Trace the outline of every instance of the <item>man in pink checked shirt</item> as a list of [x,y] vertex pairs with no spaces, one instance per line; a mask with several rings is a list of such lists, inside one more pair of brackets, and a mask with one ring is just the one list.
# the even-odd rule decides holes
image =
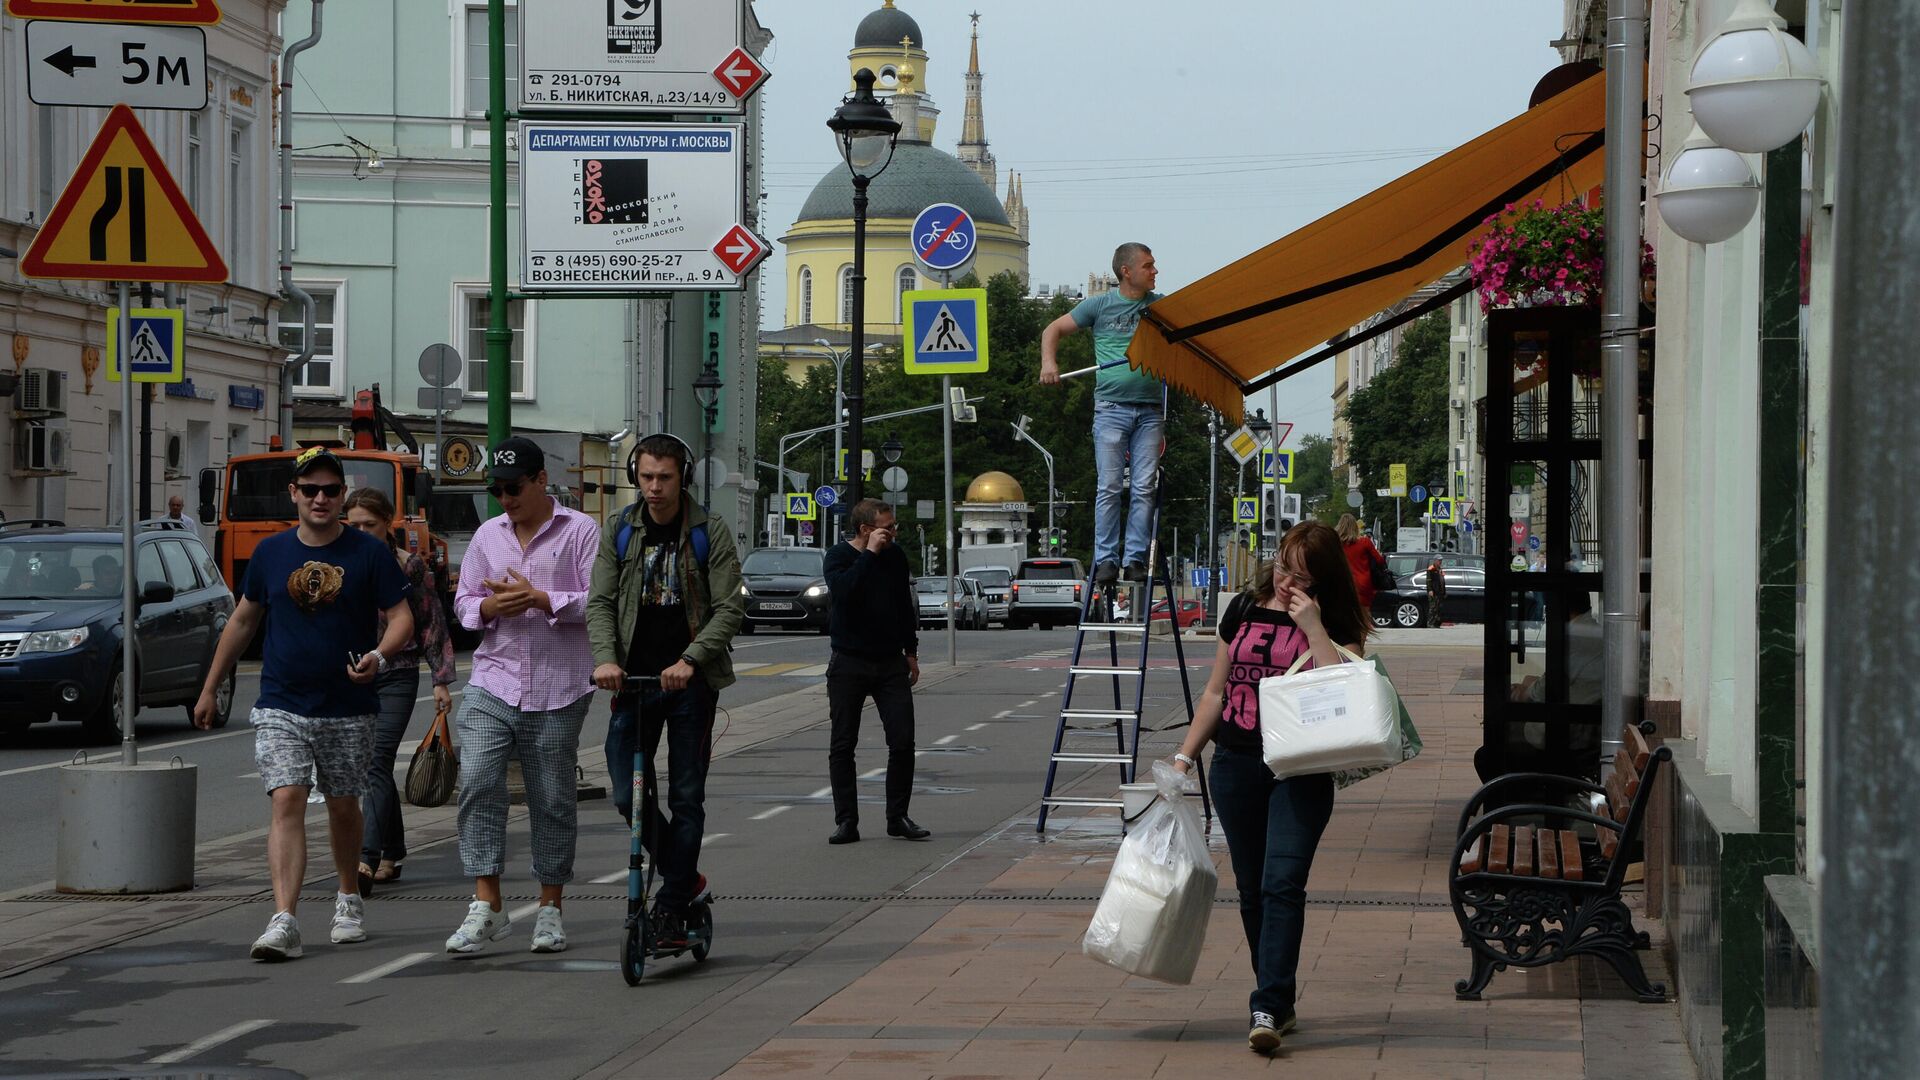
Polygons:
[[564,507],[548,495],[543,451],[529,439],[511,436],[494,447],[489,456],[489,490],[505,513],[481,524],[464,555],[455,607],[462,626],[484,632],[456,724],[461,753],[458,835],[463,870],[475,879],[475,896],[462,923],[445,944],[449,953],[476,953],[511,931],[500,893],[509,802],[505,773],[510,755],[521,760],[530,818],[533,868],[541,890],[530,951],[556,953],[567,948],[560,910],[564,885],[572,878],[577,830],[576,760],[580,732],[593,692],[593,662],[585,621],[586,603],[600,530],[590,517]]

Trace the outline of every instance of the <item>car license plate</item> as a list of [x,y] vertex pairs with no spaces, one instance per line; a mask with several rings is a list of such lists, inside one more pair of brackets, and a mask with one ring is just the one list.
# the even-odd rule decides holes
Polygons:
[[780,602],[764,601],[759,603],[758,610],[769,611],[788,611],[792,610],[794,605],[789,602]]

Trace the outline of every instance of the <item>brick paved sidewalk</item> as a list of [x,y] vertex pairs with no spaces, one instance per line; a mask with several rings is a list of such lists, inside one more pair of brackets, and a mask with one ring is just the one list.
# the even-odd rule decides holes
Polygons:
[[[1470,758],[1480,741],[1478,654],[1469,650],[1389,647],[1382,652],[1426,742],[1423,757],[1340,794],[1312,873],[1301,977],[1300,1028],[1270,1061],[1245,1049],[1250,968],[1236,908],[1217,905],[1194,984],[1180,988],[1131,977],[1082,957],[1078,944],[1112,861],[1116,830],[1111,820],[1085,819],[1042,845],[1017,828],[992,844],[1025,844],[1027,852],[972,899],[958,904],[918,938],[821,1003],[723,1074],[733,1080],[761,1077],[1119,1079],[1288,1070],[1317,1078],[1695,1077],[1674,1005],[1640,1005],[1605,966],[1582,960],[1541,971],[1499,973],[1482,1002],[1455,1002],[1452,983],[1467,974],[1468,958],[1446,898],[1446,869],[1458,807],[1477,785]],[[1223,843],[1214,838],[1223,898],[1234,895]],[[1644,956],[1656,982],[1667,977],[1658,951]]]

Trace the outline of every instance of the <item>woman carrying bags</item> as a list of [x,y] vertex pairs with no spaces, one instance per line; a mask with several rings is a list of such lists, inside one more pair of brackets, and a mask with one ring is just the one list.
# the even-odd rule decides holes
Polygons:
[[344,503],[346,523],[388,543],[412,587],[407,594],[416,629],[414,640],[374,682],[379,702],[368,791],[363,800],[364,829],[362,859],[359,869],[361,895],[370,895],[372,884],[399,881],[406,850],[399,794],[393,777],[397,751],[409,725],[420,683],[419,663],[424,658],[430,666],[436,710],[451,708],[450,686],[455,678],[454,652],[438,594],[430,587],[424,559],[400,547],[393,527],[395,508],[389,497],[378,489],[363,487],[352,492]]
[[1321,773],[1277,780],[1263,758],[1259,718],[1259,685],[1262,678],[1281,675],[1305,653],[1312,667],[1341,663],[1338,645],[1360,655],[1369,628],[1339,536],[1322,522],[1305,522],[1283,535],[1274,563],[1260,568],[1249,590],[1235,597],[1220,619],[1218,645],[1211,675],[1174,766],[1185,773],[1209,741],[1217,743],[1209,774],[1213,804],[1226,837],[1256,979],[1251,999],[1250,1049],[1271,1053],[1295,1024],[1296,973],[1304,928],[1306,884],[1317,844],[1332,814],[1335,784],[1332,774]]

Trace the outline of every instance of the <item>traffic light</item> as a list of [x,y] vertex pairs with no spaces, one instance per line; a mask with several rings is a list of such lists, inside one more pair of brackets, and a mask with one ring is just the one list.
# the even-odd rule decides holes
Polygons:
[[[1263,535],[1270,538],[1276,535],[1275,528],[1280,519],[1280,511],[1278,503],[1278,487],[1267,486],[1263,492],[1261,523],[1261,531]],[[1283,527],[1280,531],[1285,532]]]
[[1056,527],[1045,531],[1048,549],[1050,554],[1057,554],[1063,545],[1064,541],[1064,530]]

